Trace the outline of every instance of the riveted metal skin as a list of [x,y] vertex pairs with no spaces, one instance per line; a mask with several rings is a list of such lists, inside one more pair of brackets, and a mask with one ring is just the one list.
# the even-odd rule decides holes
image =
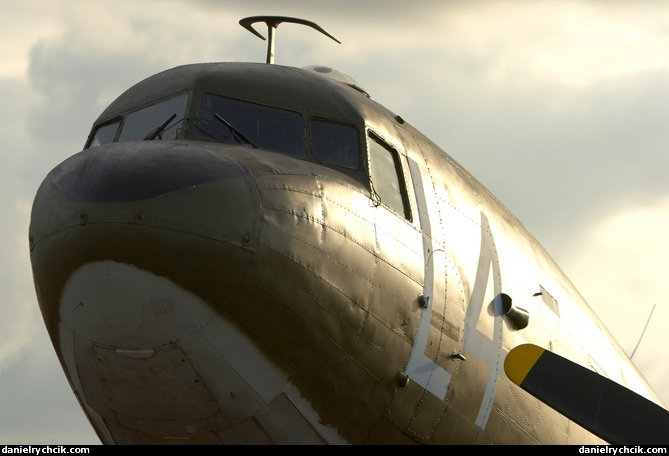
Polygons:
[[[180,66],[151,77],[126,91],[101,114],[94,127],[178,94],[188,94],[185,126],[178,139],[116,142],[84,149],[50,171],[35,196],[29,233],[35,287],[44,322],[72,389],[103,443],[349,444],[512,444],[591,444],[603,441],[521,390],[504,375],[502,363],[510,348],[530,340],[556,344],[563,355],[584,362],[595,359],[594,347],[608,345],[608,338],[577,291],[522,224],[455,161],[412,126],[356,88],[312,70],[260,64],[214,63]],[[191,122],[206,92],[298,113],[306,124],[317,118],[355,127],[363,153],[357,170],[317,163],[310,148],[310,129],[305,127],[306,155],[300,159],[248,144],[196,140]],[[380,202],[370,178],[369,135],[379,138],[395,152],[406,212],[400,213]],[[531,316],[524,328],[512,327],[502,311],[502,291]],[[639,375],[617,348],[597,360],[603,370]],[[587,340],[574,337],[569,316],[585,321]],[[551,290],[550,306],[533,292]]]

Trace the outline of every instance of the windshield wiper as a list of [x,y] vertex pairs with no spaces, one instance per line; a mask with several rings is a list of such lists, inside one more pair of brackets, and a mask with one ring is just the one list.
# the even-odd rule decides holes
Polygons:
[[158,127],[150,133],[143,139],[146,140],[152,140],[154,139],[162,133],[166,128],[169,123],[175,118],[177,114],[175,113],[174,113]]
[[245,135],[240,131],[239,131],[231,124],[221,116],[216,113],[215,118],[224,123],[230,130],[234,136],[240,139],[249,144],[255,148],[258,146]]

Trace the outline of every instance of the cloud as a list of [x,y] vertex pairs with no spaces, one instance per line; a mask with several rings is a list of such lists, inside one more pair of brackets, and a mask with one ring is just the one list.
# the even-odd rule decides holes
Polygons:
[[58,2],[47,2],[36,0],[26,0],[20,3],[7,3],[2,7],[3,23],[2,34],[4,39],[0,40],[0,78],[10,78],[14,79],[24,77],[27,70],[29,49],[39,40],[56,36],[60,33],[60,26],[57,18]]
[[[655,355],[669,344],[669,337],[664,329],[664,322],[669,321],[669,308],[663,300],[666,277],[666,258],[669,251],[669,197],[665,196],[649,201],[644,205],[629,206],[602,219],[579,237],[572,240],[571,248],[562,257],[563,268],[574,281],[576,286],[629,355],[639,346],[633,359],[647,377],[659,380],[655,385],[665,402],[669,404],[669,365],[664,357],[659,359]],[[654,305],[657,305],[650,320],[648,320]],[[646,322],[648,326],[644,333]]]
[[6,25],[0,33],[0,129],[3,140],[1,178],[5,186],[0,200],[5,216],[1,218],[0,376],[1,382],[0,443],[82,442],[96,439],[70,391],[50,345],[35,300],[27,252],[29,209],[39,184],[51,167],[81,149],[93,121],[116,96],[133,84],[154,73],[180,64],[203,61],[264,61],[266,43],[243,30],[236,22],[247,15],[274,14],[302,17],[317,22],[342,41],[341,45],[299,26],[281,25],[277,35],[277,63],[301,66],[323,63],[345,71],[380,101],[432,138],[504,202],[549,250],[630,353],[654,302],[659,304],[634,360],[669,402],[669,367],[653,358],[667,345],[661,325],[669,316],[659,297],[667,246],[669,191],[666,117],[669,104],[669,5],[663,2],[495,1],[425,1],[413,9],[398,1],[265,1],[251,2],[127,0],[90,2],[27,0],[2,7]]

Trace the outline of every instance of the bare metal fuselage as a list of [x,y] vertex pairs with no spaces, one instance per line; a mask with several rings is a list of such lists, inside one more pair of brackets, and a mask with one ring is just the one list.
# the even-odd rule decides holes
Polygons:
[[[31,256],[38,300],[50,335],[71,386],[103,443],[480,443],[602,444],[601,440],[518,388],[505,376],[502,362],[510,349],[527,341],[546,347],[658,400],[563,274],[530,234],[491,194],[431,141],[360,91],[313,71],[261,64],[201,64],[169,70],[130,89],[99,117],[97,126],[153,101],[184,92],[188,96],[187,117],[193,118],[204,93],[214,92],[236,99],[291,110],[305,119],[306,160],[246,145],[194,140],[190,122],[185,120],[183,134],[170,140],[114,142],[86,149],[53,169],[35,197],[30,228]],[[354,126],[363,151],[359,170],[319,164],[309,145],[312,118]],[[378,198],[370,171],[370,134],[396,152],[405,212],[392,209]]]

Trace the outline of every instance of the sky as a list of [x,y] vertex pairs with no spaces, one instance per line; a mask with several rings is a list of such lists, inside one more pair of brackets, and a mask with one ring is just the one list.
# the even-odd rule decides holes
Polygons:
[[539,240],[583,295],[665,403],[669,405],[669,330],[669,304],[663,301],[669,250],[669,67],[669,3],[664,1],[442,0],[233,1],[219,0],[24,0],[0,5],[0,179],[5,189],[0,194],[0,357],[0,444],[99,444],[98,440],[70,390],[50,342],[37,305],[29,259],[28,230],[32,201],[43,178],[56,165],[82,148],[93,122],[108,104],[132,84],[159,71],[186,63],[221,61],[265,62],[266,44],[237,24],[240,18],[258,15],[292,16],[314,21],[341,41],[340,45],[316,32],[291,23],[278,26],[275,63],[299,67],[320,63],[339,69],[353,78],[376,99],[427,135],[497,196]]

